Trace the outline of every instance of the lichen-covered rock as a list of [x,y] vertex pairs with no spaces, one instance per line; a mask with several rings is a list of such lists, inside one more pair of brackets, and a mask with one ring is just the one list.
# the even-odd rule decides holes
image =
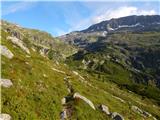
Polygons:
[[108,115],[110,115],[109,108],[105,105],[101,105],[100,108],[102,111]]
[[86,102],[89,106],[95,110],[94,104],[88,99],[87,98],[83,96],[78,93],[74,93],[73,98],[77,99],[75,98],[77,98],[81,99]]
[[0,120],[11,120],[11,116],[10,115],[5,113],[1,113],[0,116]]
[[6,46],[0,45],[0,50],[1,48],[0,53],[0,54],[5,56],[6,57],[10,59],[12,59],[14,55],[13,54]]
[[123,116],[116,112],[114,112],[111,114],[111,118],[114,120],[124,120]]
[[15,37],[8,36],[7,38],[9,41],[10,39],[12,43],[17,45],[18,46],[24,51],[29,54],[30,54],[30,52],[28,48],[24,46],[24,43],[19,39]]
[[6,88],[8,88],[12,86],[13,84],[11,80],[7,79],[1,79],[0,83],[2,84],[0,85]]

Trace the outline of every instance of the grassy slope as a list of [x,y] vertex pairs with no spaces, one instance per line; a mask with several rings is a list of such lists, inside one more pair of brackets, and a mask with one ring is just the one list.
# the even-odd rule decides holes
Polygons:
[[[108,82],[103,83],[102,81],[98,81],[96,77],[93,74],[92,76],[83,71],[80,73],[89,77],[85,77],[87,81],[91,83],[94,86],[99,87],[96,89],[84,84],[79,81],[80,78],[72,73],[72,72],[69,68],[62,64],[58,65],[53,61],[41,56],[35,52],[31,51],[31,57],[27,57],[25,53],[18,47],[14,45],[10,42],[6,40],[7,34],[3,33],[2,40],[2,44],[6,46],[13,52],[14,56],[13,60],[9,60],[2,56],[2,78],[7,78],[12,80],[13,84],[12,88],[2,88],[2,112],[10,114],[14,120],[20,119],[33,120],[59,120],[59,115],[62,109],[61,99],[68,94],[67,89],[64,83],[63,79],[65,75],[52,70],[51,68],[53,67],[60,70],[64,71],[71,76],[71,82],[75,91],[80,93],[89,99],[94,103],[96,107],[100,104],[104,104],[108,106],[110,110],[118,112],[123,115],[125,119],[133,120],[138,119],[136,120],[141,120],[142,118],[141,116],[131,111],[129,101],[134,104],[152,113],[152,114],[160,117],[159,114],[160,108],[156,106],[153,108],[154,103],[147,99],[142,100],[141,97],[135,94],[127,92],[126,90],[120,90],[115,84]],[[91,120],[110,119],[99,111],[95,111],[90,108],[87,104],[82,101],[75,101],[74,105],[75,107],[75,114],[73,115],[73,119],[77,118],[77,117],[81,120],[88,120],[93,119]],[[112,97],[112,94],[121,97],[127,101],[127,103],[122,103],[118,100]],[[44,74],[48,77],[44,77],[43,73]],[[149,120],[149,117],[144,119]]]

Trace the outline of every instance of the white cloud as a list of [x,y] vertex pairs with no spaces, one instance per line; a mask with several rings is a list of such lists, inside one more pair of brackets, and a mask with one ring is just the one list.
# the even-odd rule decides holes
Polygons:
[[4,8],[2,3],[2,15],[6,15],[17,12],[18,11],[26,10],[32,7],[33,6],[33,2],[17,2],[15,3],[14,3],[8,6],[5,7]]
[[117,18],[125,16],[134,15],[151,15],[156,14],[156,11],[154,10],[143,10],[136,8],[138,7],[130,6],[122,6],[124,7],[120,7],[114,10],[110,9],[112,10],[108,10],[103,12],[96,16],[93,16],[93,18],[91,20],[92,23],[96,23],[106,20],[113,18]]

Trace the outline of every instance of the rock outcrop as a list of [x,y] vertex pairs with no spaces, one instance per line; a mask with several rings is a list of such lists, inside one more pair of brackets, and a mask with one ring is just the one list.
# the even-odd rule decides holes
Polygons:
[[1,79],[1,86],[7,88],[11,87],[13,84],[11,80],[7,79]]
[[0,50],[1,48],[0,53],[0,54],[10,59],[12,59],[14,55],[13,54],[6,46],[0,45]]
[[10,115],[5,113],[1,113],[0,116],[0,120],[11,120],[12,119]]
[[7,38],[9,41],[10,39],[12,43],[17,45],[18,46],[24,51],[28,54],[30,54],[30,52],[28,48],[26,47],[25,46],[23,42],[19,39],[15,37],[8,36]]
[[100,109],[105,113],[108,115],[110,115],[109,108],[105,105],[100,105]]
[[95,106],[94,105],[90,100],[83,96],[78,93],[74,93],[73,98],[76,99],[81,99],[86,102],[89,106],[95,110]]

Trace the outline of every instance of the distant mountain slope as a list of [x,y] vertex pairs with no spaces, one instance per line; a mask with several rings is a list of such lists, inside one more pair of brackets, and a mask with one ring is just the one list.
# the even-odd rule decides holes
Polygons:
[[[63,40],[71,44],[79,47],[79,52],[68,58],[67,62],[72,64],[70,66],[76,67],[94,72],[98,72],[99,75],[103,74],[110,80],[120,85],[125,87],[138,93],[158,100],[159,102],[160,97],[158,94],[156,95],[153,93],[160,93],[160,74],[159,76],[160,70],[160,36],[160,15],[154,15],[152,16],[129,16],[110,20],[101,22],[97,24],[93,25],[87,29],[79,32],[73,32],[69,34],[59,37]],[[109,28],[105,27],[109,25]],[[143,87],[140,85],[144,85]]]
[[108,35],[108,34],[126,32],[133,32],[137,33],[151,31],[155,31],[160,32],[160,15],[143,16],[139,16],[133,15],[135,16],[130,16],[119,18],[103,21],[99,23],[92,25],[89,28],[85,29],[86,30],[72,32],[62,36],[58,37],[59,38],[65,42],[75,45],[79,47],[83,48],[87,45],[96,41],[97,41],[97,37],[104,37]]
[[154,31],[158,30],[159,32],[160,22],[160,15],[144,16],[139,16],[133,15],[135,16],[120,17],[122,18],[113,19],[105,21],[103,21],[94,25],[91,26],[85,30],[80,31],[83,32],[91,32],[104,31],[111,32],[127,30],[128,31],[136,31],[134,32],[141,31],[149,31],[154,30]]

